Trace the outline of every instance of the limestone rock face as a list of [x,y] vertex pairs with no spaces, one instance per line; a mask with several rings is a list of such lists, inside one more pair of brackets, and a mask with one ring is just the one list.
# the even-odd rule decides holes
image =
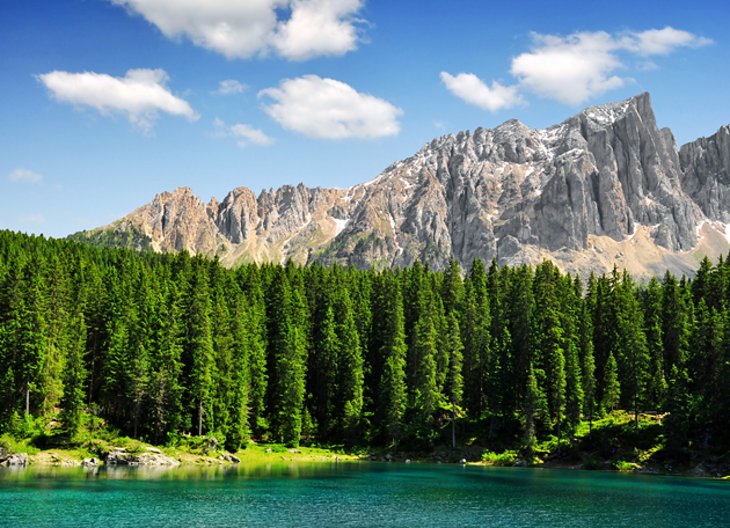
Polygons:
[[161,252],[181,250],[219,256],[224,264],[233,265],[247,261],[342,263],[363,267],[395,267],[409,265],[418,260],[442,270],[453,256],[466,268],[476,258],[510,264],[533,263],[550,257],[567,272],[609,271],[615,263],[643,276],[669,269],[681,273],[693,270],[697,252],[718,253],[730,249],[724,223],[730,222],[730,127],[678,149],[669,129],[658,130],[648,93],[624,101],[590,108],[548,129],[533,129],[513,119],[493,129],[479,129],[433,139],[410,158],[396,162],[371,181],[345,189],[309,188],[302,184],[263,191],[257,196],[244,186],[233,190],[219,203],[214,198],[206,205],[187,188],[157,195],[153,201],[119,221],[90,234],[123,246],[133,232],[143,237],[146,245]]
[[682,178],[682,185],[685,190],[699,206],[707,217],[725,222],[730,221],[730,126],[725,125],[718,132],[708,138],[701,138],[682,147],[679,153],[680,161],[683,169]]

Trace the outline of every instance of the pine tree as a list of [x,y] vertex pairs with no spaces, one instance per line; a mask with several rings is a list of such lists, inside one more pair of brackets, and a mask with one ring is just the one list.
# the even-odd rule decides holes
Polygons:
[[580,339],[581,375],[583,386],[583,397],[584,395],[582,410],[583,415],[588,418],[589,424],[589,432],[592,432],[593,421],[596,402],[596,391],[595,364],[593,342],[593,330],[592,319],[588,302],[584,301],[581,312],[579,331]]
[[248,341],[246,362],[248,367],[247,377],[249,381],[248,395],[249,421],[253,434],[260,438],[268,428],[268,423],[265,417],[266,413],[265,405],[268,381],[269,377],[267,369],[267,326],[266,307],[261,280],[261,273],[255,266],[248,266],[245,270],[245,278],[241,279],[248,307],[245,327],[241,329]]
[[464,403],[469,415],[479,419],[487,409],[488,366],[490,361],[491,333],[492,318],[490,304],[490,299],[487,288],[487,277],[484,265],[481,260],[475,259],[465,285],[463,316],[462,320],[464,353],[463,369],[464,387]]
[[604,370],[603,389],[602,408],[606,411],[613,411],[619,401],[620,393],[620,387],[618,379],[618,367],[616,361],[612,352],[610,352]]
[[531,363],[528,368],[528,373],[523,410],[524,418],[524,438],[523,443],[528,459],[532,457],[536,436],[537,424],[547,421],[549,412],[547,406],[547,402],[544,392],[540,389],[538,381],[538,376]]
[[203,434],[203,430],[210,430],[214,422],[211,404],[214,375],[214,355],[211,322],[211,304],[209,292],[208,278],[204,267],[197,260],[188,287],[188,299],[185,314],[187,325],[184,343],[184,352],[190,371],[187,384],[188,394],[188,403],[194,429],[199,436]]
[[575,343],[570,342],[566,351],[565,357],[566,387],[566,418],[571,431],[575,431],[580,422],[582,409],[585,399],[583,387],[581,366],[578,355],[578,351]]
[[448,375],[445,388],[445,396],[448,402],[449,408],[452,433],[452,448],[456,448],[456,431],[455,424],[457,416],[460,414],[460,406],[462,402],[463,392],[463,379],[462,375],[463,359],[463,347],[461,341],[459,325],[456,315],[453,311],[449,316],[448,321],[448,332],[446,340],[446,348],[449,353]]
[[648,365],[646,395],[646,402],[649,407],[656,410],[662,407],[666,398],[667,385],[665,376],[662,326],[661,287],[657,279],[653,277],[648,284],[643,294],[644,331],[646,338],[648,357]]
[[383,278],[383,290],[386,294],[382,300],[384,304],[379,305],[380,310],[378,320],[386,326],[380,337],[380,347],[378,354],[382,359],[382,368],[378,385],[377,402],[380,416],[382,436],[393,446],[397,446],[403,431],[403,419],[406,408],[407,397],[406,376],[406,357],[407,351],[404,324],[403,306],[401,299],[399,284],[390,273],[386,273]]
[[676,278],[667,272],[662,283],[662,336],[663,340],[665,376],[669,377],[674,365],[680,371],[684,368],[689,346],[690,319],[686,302]]
[[625,271],[621,283],[615,288],[615,304],[617,327],[616,354],[618,361],[622,400],[625,408],[632,408],[634,412],[635,424],[637,430],[639,425],[638,410],[644,396],[649,360],[644,329],[643,314],[634,293],[633,283]]
[[307,319],[303,297],[294,269],[290,269],[287,275],[286,270],[277,270],[273,278],[268,298],[270,302],[267,308],[269,331],[269,355],[271,362],[270,366],[269,401],[271,434],[275,440],[294,446],[299,444],[301,433],[305,391],[307,334],[303,325]]
[[72,438],[79,432],[82,420],[82,415],[85,405],[85,394],[84,387],[87,373],[84,358],[86,350],[86,328],[83,313],[78,309],[70,321],[71,329],[66,357],[62,404],[63,410],[62,419],[66,430]]
[[340,294],[336,303],[337,317],[337,330],[339,347],[337,363],[338,371],[337,376],[338,380],[336,401],[340,409],[339,414],[342,433],[343,438],[350,444],[356,443],[360,438],[362,430],[362,417],[364,401],[363,393],[364,373],[364,364],[360,342],[351,301],[346,289],[343,289]]
[[535,276],[535,315],[532,322],[533,326],[532,333],[534,337],[536,354],[535,360],[539,366],[545,373],[545,383],[544,388],[548,404],[550,419],[557,432],[559,439],[561,434],[561,425],[565,415],[566,395],[566,372],[564,344],[565,340],[558,299],[556,292],[557,269],[548,261],[538,267]]

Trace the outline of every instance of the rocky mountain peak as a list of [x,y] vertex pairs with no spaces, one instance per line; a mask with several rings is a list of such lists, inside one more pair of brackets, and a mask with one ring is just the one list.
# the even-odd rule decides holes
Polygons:
[[671,269],[680,272],[695,268],[694,253],[712,247],[715,252],[730,248],[723,223],[730,220],[730,126],[678,149],[669,129],[658,130],[648,92],[620,102],[591,107],[550,128],[536,129],[511,119],[492,129],[483,128],[437,137],[407,159],[396,162],[371,181],[345,189],[310,188],[301,183],[261,191],[258,196],[243,186],[230,191],[220,204],[214,199],[206,206],[186,187],[159,196],[116,224],[130,226],[149,237],[150,245],[159,250],[186,250],[220,255],[223,262],[231,265],[246,260],[336,263],[383,267],[409,265],[418,259],[439,270],[453,257],[467,268],[474,258],[517,264],[553,258],[566,271],[610,270],[615,262],[640,275]]

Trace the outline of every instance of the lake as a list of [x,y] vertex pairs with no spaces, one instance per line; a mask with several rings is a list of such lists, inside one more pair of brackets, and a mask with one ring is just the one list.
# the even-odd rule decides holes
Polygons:
[[0,526],[25,527],[230,527],[311,526],[319,528],[336,527],[547,527],[709,527],[728,526],[730,515],[730,482],[704,479],[632,475],[572,470],[466,467],[451,465],[361,463],[280,465],[253,467],[157,470],[127,469],[87,471],[81,468],[30,468],[23,470],[0,470]]

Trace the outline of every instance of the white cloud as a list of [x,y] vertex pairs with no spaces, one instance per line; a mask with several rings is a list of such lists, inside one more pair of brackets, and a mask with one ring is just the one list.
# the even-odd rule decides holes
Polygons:
[[592,97],[622,86],[624,82],[621,78],[611,74],[622,65],[618,58],[613,53],[617,46],[612,36],[604,32],[578,33],[564,37],[549,35],[533,35],[536,46],[533,50],[515,57],[512,62],[511,73],[520,80],[522,86],[542,96],[554,99],[567,104],[576,105]]
[[263,107],[267,113],[284,127],[311,137],[329,139],[356,138],[374,138],[397,135],[401,129],[397,119],[402,114],[402,110],[388,102],[368,94],[360,93],[346,83],[313,75],[281,81],[279,87],[262,90],[258,95],[269,100]]
[[619,39],[618,43],[621,48],[626,50],[643,56],[660,55],[666,55],[681,47],[688,47],[695,48],[711,44],[712,40],[681,30],[668,26],[662,29],[653,29],[640,32],[631,32]]
[[[156,26],[169,38],[187,37],[196,45],[217,52],[229,58],[246,58],[275,51],[283,57],[294,60],[300,60],[323,55],[341,55],[356,48],[357,42],[356,14],[362,8],[362,0],[121,0],[110,0],[115,4],[126,7],[130,12],[139,14]],[[280,14],[289,14],[289,19],[278,20]]]
[[669,27],[658,30],[653,29],[640,32],[626,32],[619,35],[613,35],[602,31],[573,33],[567,36],[533,34],[533,49],[512,59],[511,73],[520,80],[521,87],[542,96],[572,105],[576,105],[608,91],[623,86],[627,79],[616,75],[617,70],[626,68],[620,57],[621,52],[647,57],[654,55],[666,55],[681,47],[698,47],[711,43],[708,39]]
[[251,144],[262,146],[269,146],[273,144],[274,140],[262,131],[244,123],[238,123],[230,126],[221,120],[217,118],[214,120],[215,136],[221,138],[227,138],[231,137],[235,139],[239,147],[243,148]]
[[186,101],[172,94],[166,87],[168,77],[163,69],[134,69],[128,71],[125,76],[120,78],[95,72],[74,73],[55,71],[38,76],[56,100],[79,106],[87,106],[95,109],[104,115],[119,113],[125,114],[132,124],[144,131],[151,129],[160,112],[184,117],[191,121],[197,120],[198,116]]
[[36,184],[42,182],[43,176],[31,170],[23,168],[17,168],[10,172],[7,177],[10,182],[25,183],[31,183]]
[[470,73],[463,73],[453,76],[446,72],[441,72],[440,76],[447,89],[461,99],[480,108],[494,112],[501,109],[512,107],[523,101],[519,95],[517,86],[505,86],[495,81],[489,86],[475,75]]
[[288,21],[280,23],[274,37],[274,46],[281,56],[294,60],[302,60],[321,55],[342,55],[355,49],[357,44],[357,31],[354,23],[358,20],[353,17],[362,7],[362,0],[293,0],[291,4],[291,16]]
[[441,72],[441,79],[451,92],[471,104],[493,111],[523,102],[520,93],[531,92],[539,96],[559,101],[571,105],[577,105],[611,90],[619,88],[633,79],[618,74],[629,67],[623,62],[627,57],[634,56],[633,69],[640,72],[659,68],[649,57],[669,54],[683,47],[696,48],[713,43],[710,39],[667,26],[661,29],[653,29],[612,34],[602,31],[573,33],[566,36],[532,33],[532,48],[512,58],[510,73],[519,81],[516,86],[504,86],[494,81],[490,87],[474,74],[461,73],[455,77],[445,72]]
[[224,96],[229,95],[234,95],[242,93],[247,90],[248,87],[244,84],[236,80],[229,79],[227,80],[220,81],[219,86],[216,90],[211,93],[214,95],[220,95]]

